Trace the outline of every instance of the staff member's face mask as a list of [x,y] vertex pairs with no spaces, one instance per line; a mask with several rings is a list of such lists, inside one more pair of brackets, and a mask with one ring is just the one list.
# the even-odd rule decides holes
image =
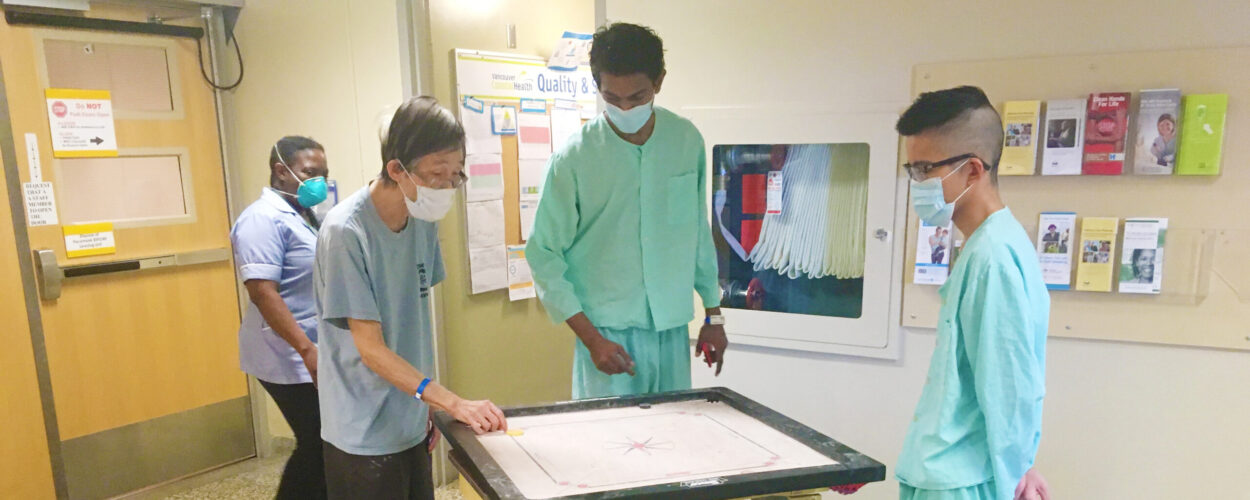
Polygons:
[[328,195],[328,191],[325,176],[319,176],[303,180],[299,178],[283,158],[276,143],[273,148],[278,157],[279,161],[299,184],[298,190],[294,194],[278,190],[285,194],[295,196],[298,203],[301,207],[307,208],[311,208],[325,201]]

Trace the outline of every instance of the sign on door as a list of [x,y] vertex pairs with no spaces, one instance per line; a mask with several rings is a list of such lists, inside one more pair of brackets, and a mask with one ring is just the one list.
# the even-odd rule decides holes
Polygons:
[[54,156],[58,158],[114,157],[118,155],[113,113],[110,92],[105,90],[46,89],[45,94]]

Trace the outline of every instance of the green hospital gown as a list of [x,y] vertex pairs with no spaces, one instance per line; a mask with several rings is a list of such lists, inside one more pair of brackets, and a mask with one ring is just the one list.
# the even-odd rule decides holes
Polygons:
[[[618,137],[602,114],[588,122],[561,151],[553,155],[526,252],[538,293],[553,322],[562,322],[582,311],[600,330],[669,332],[681,329],[693,319],[695,291],[706,308],[720,306],[716,258],[712,240],[706,199],[707,173],[704,140],[691,122],[656,106],[654,134],[640,147]],[[613,392],[645,392],[647,387],[617,387]],[[688,342],[671,343],[688,353]],[[574,387],[584,382],[576,369]],[[685,387],[689,386],[689,369],[684,372]],[[630,352],[631,356],[656,354]],[[585,349],[579,349],[577,356],[584,356]],[[683,377],[679,369],[671,372]]]
[[1033,245],[1008,208],[990,215],[969,239],[940,293],[942,302],[935,346],[928,377],[896,469],[903,499],[1012,498],[1020,479],[1032,467],[1040,439],[1044,378],[1045,350],[1050,302]]

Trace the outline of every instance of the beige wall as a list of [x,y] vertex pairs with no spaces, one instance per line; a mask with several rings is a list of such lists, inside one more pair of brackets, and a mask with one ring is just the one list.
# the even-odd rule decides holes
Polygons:
[[[1181,4],[1165,0],[1052,1],[1005,4],[975,1],[919,2],[913,0],[839,1],[608,0],[606,18],[652,25],[665,40],[669,73],[657,102],[668,107],[806,103],[828,109],[861,108],[902,110],[909,102],[913,66],[919,63],[1058,55],[1250,45],[1244,21],[1250,18],[1250,4],[1242,0],[1202,0]],[[1047,398],[1038,466],[1048,478],[1057,499],[1202,499],[1245,498],[1244,488],[1238,480],[1249,466],[1250,429],[1245,417],[1250,414],[1250,357],[1244,352],[1054,338],[1048,343]],[[893,467],[922,387],[935,340],[931,330],[905,330],[900,360],[888,362],[769,349],[731,348],[723,375],[717,380],[696,369],[695,385],[726,385],[837,438],[888,465],[889,481],[867,487],[855,496],[864,500],[898,498]]]
[[[453,210],[442,224],[440,236],[448,278],[441,287],[446,372],[444,378],[453,390],[467,398],[490,398],[502,406],[569,399],[570,394],[571,365],[574,336],[564,325],[552,325],[536,299],[510,303],[504,291],[470,296],[462,210]],[[455,102],[449,52],[459,48],[548,56],[564,30],[591,32],[594,24],[593,2],[586,0],[430,0],[430,9],[435,97],[445,104]],[[507,49],[505,34],[506,24],[516,24],[517,49]]]
[[[243,84],[232,93],[234,118],[228,143],[233,174],[238,187],[234,201],[236,213],[254,201],[268,181],[268,156],[273,143],[284,135],[308,135],[325,145],[331,177],[339,183],[340,199],[360,188],[381,169],[375,118],[385,106],[398,103],[403,97],[395,0],[253,0],[244,8],[235,32],[243,51],[246,72]],[[225,63],[233,64],[232,53]]]
[[[229,120],[226,137],[231,180],[232,211],[235,215],[258,198],[262,188],[268,185],[268,156],[273,143],[284,135],[307,135],[325,145],[331,177],[338,182],[340,200],[366,184],[381,168],[375,118],[380,110],[403,99],[395,0],[251,0],[241,14],[235,33],[243,52],[246,76],[241,86],[230,94],[225,115]],[[266,396],[263,415],[273,436],[291,436],[290,431],[276,407]],[[235,63],[231,52],[225,65]],[[253,392],[264,393],[257,384]]]
[[[332,178],[338,180],[341,198],[366,184],[380,167],[374,121],[380,109],[403,99],[396,0],[321,0],[293,1],[255,0],[248,3],[236,29],[244,54],[247,75],[242,85],[230,95],[228,110],[230,132],[227,136],[234,214],[254,201],[268,181],[267,159],[272,142],[287,134],[309,135],[325,145]],[[502,292],[470,297],[461,212],[454,210],[442,224],[441,237],[449,279],[438,290],[442,323],[443,380],[465,397],[490,398],[504,405],[568,399],[573,337],[563,326],[552,325],[536,300],[510,304]],[[435,97],[445,104],[454,102],[449,52],[456,47],[547,56],[565,29],[585,31],[593,29],[592,1],[435,0],[429,1]],[[291,436],[274,403],[264,397],[269,430],[275,436]],[[505,24],[517,24],[517,49],[506,47]]]

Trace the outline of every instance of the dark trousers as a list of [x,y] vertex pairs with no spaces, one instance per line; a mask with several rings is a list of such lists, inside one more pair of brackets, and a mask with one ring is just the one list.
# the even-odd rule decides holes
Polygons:
[[374,456],[353,455],[339,449],[328,442],[323,443],[329,498],[336,500],[356,499],[399,500],[434,500],[434,493],[431,460],[427,441],[416,446],[394,454]]
[[317,390],[313,383],[291,384],[278,384],[259,381],[274,400],[295,435],[296,446],[285,467],[276,497],[277,500],[311,499],[318,500],[327,498],[324,463],[321,445],[319,403]]

